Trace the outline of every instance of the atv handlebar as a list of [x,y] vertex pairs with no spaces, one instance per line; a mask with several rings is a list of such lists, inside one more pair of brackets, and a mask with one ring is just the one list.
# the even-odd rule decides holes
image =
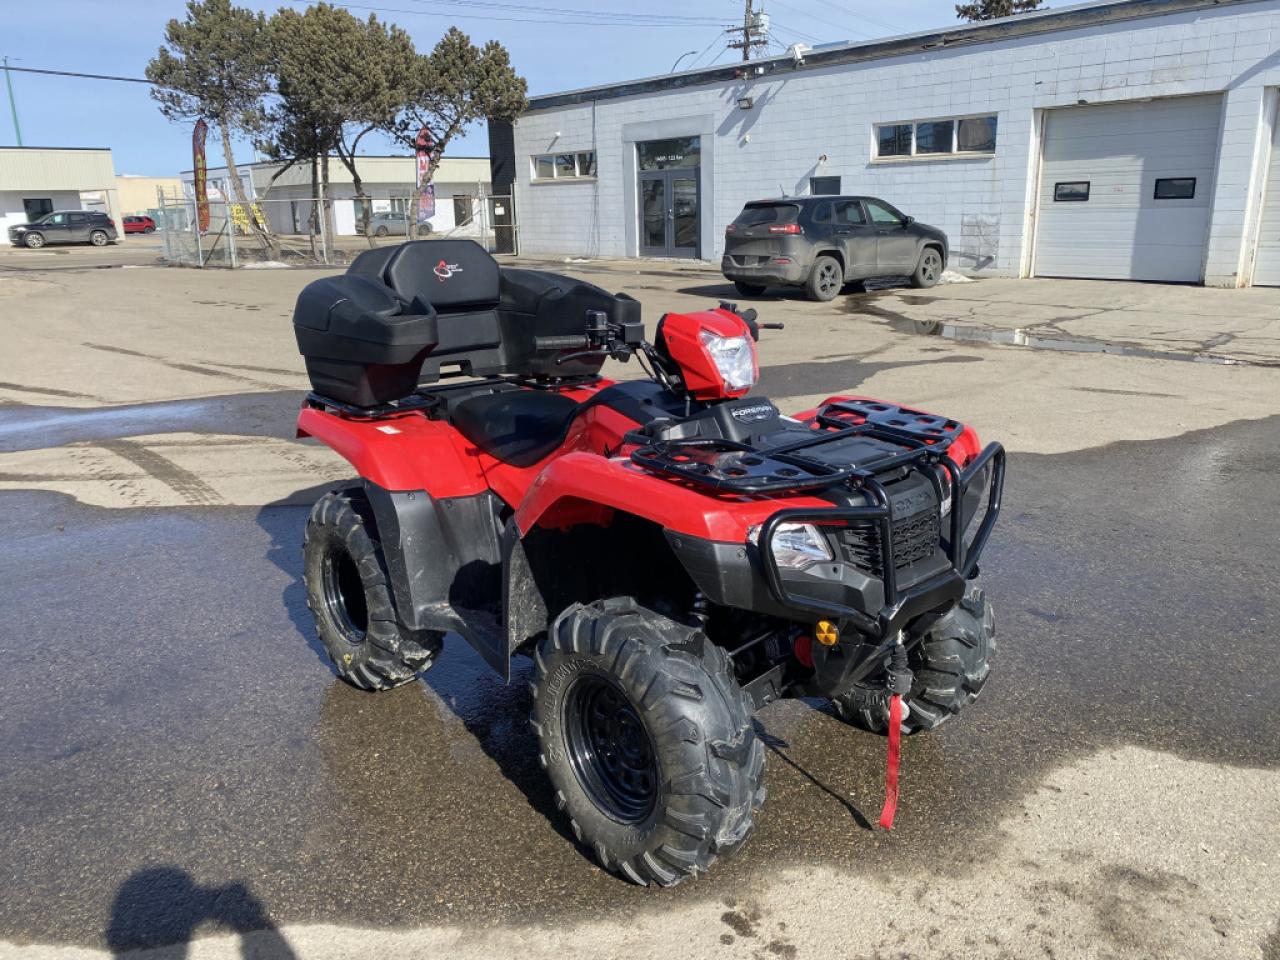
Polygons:
[[567,335],[561,336],[534,337],[534,350],[586,349],[591,345],[590,340],[584,335]]

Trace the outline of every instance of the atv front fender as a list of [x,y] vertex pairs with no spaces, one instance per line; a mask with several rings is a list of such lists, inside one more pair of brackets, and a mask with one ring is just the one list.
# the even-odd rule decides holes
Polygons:
[[673,480],[661,478],[632,463],[628,457],[606,458],[594,453],[574,452],[555,459],[535,478],[514,518],[523,536],[534,527],[563,528],[583,522],[604,522],[600,508],[621,511],[651,521],[668,530],[708,540],[744,544],[749,530],[783,507],[830,508],[830,503],[807,496],[749,499],[698,491]]

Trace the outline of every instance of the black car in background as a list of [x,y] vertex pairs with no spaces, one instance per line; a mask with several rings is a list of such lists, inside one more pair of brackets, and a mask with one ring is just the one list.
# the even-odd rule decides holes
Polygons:
[[8,234],[11,243],[34,249],[43,247],[47,244],[78,243],[88,243],[97,246],[104,246],[118,239],[116,225],[106,213],[98,211],[74,210],[70,211],[53,211],[32,222],[9,227]]
[[948,241],[944,231],[918,222],[879,198],[856,196],[803,196],[749,202],[727,230],[721,271],[744,296],[758,295],[773,285],[803,286],[812,300],[831,301],[847,283],[875,278],[906,277],[918,288],[936,285],[948,261]]

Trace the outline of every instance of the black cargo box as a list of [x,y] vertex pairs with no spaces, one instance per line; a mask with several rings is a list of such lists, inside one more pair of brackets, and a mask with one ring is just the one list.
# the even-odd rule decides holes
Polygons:
[[391,403],[446,375],[544,377],[588,376],[599,372],[603,357],[591,357],[556,363],[573,349],[541,349],[538,338],[582,335],[588,310],[604,311],[613,320],[639,322],[640,303],[560,274],[502,267],[476,242],[461,240],[425,240],[367,251],[355,260],[345,275],[313,281],[299,295],[292,322],[314,392],[342,403],[367,408]]

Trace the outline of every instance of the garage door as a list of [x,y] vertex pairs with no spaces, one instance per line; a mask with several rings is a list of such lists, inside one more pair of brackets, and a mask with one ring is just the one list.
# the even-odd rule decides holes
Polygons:
[[1259,238],[1254,267],[1253,284],[1258,285],[1280,286],[1280,123],[1277,122],[1272,146]]
[[1197,96],[1051,110],[1046,119],[1036,235],[1035,273],[1041,276],[1196,282],[1202,279],[1215,163],[1218,150],[1221,103],[1220,96]]

